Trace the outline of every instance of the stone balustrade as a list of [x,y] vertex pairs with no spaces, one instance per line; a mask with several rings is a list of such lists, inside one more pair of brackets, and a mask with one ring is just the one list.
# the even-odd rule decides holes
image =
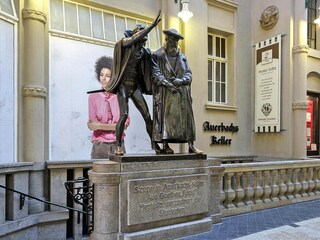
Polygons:
[[280,206],[303,201],[307,201],[320,198],[320,160],[294,160],[292,161],[258,162],[230,164],[223,164],[225,170],[221,185],[222,185],[220,200],[222,215],[227,216],[248,212]]
[[[320,198],[320,160],[303,160],[260,162],[252,162],[252,158],[229,158],[222,158],[224,173],[221,179],[220,206],[222,216],[227,216],[286,205],[293,203],[312,200]],[[26,197],[23,206],[20,210],[20,195],[0,188],[0,239],[4,236],[22,238],[29,234],[40,234],[37,239],[57,239],[61,234],[67,238],[80,239],[87,235],[83,216],[78,217],[76,212],[68,211],[60,207],[46,204]],[[76,204],[68,197],[64,184],[67,181],[76,179],[80,177],[88,178],[88,170],[92,168],[92,160],[82,161],[75,160],[73,161],[60,161],[37,163],[21,163],[0,165],[0,185],[5,186],[44,200],[81,210],[80,205]],[[218,203],[210,203],[215,205]]]

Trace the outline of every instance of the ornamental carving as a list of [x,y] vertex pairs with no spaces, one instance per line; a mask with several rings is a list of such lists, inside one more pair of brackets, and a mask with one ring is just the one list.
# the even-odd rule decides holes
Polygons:
[[306,102],[294,102],[292,105],[294,110],[299,110],[297,109],[303,110],[307,110],[308,108],[308,103]]
[[22,12],[22,16],[24,20],[29,19],[36,20],[41,22],[45,24],[47,22],[47,18],[46,14],[40,11],[31,9],[23,9]]
[[268,7],[262,12],[260,22],[261,27],[266,30],[272,29],[276,24],[278,22],[279,16],[279,10],[277,6],[272,5]]
[[26,97],[32,97],[45,98],[43,99],[47,98],[47,92],[46,88],[37,86],[27,86],[23,88],[23,96]]
[[294,46],[293,49],[293,53],[308,53],[309,51],[309,46],[307,45],[297,45],[299,46]]

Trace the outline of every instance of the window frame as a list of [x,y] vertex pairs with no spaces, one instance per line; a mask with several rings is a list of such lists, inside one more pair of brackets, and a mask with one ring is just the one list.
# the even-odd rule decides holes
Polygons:
[[[208,88],[208,94],[207,99],[209,103],[216,104],[228,104],[228,46],[228,40],[225,36],[218,34],[212,33],[208,33]],[[225,43],[224,44],[224,57],[217,56],[217,37],[221,40],[223,39]],[[218,82],[217,80],[217,63],[223,64],[225,65],[224,74],[224,81],[221,81],[222,72],[220,70],[220,77]],[[209,37],[213,38],[211,39],[212,46],[209,46]],[[211,62],[211,74],[209,72],[209,62]],[[209,54],[209,48],[213,49],[212,50],[212,55]],[[225,85],[224,90],[220,86]],[[218,98],[217,94],[219,90],[219,99]],[[222,52],[222,48],[220,48],[220,53]],[[211,84],[212,90],[209,90]],[[221,98],[224,93],[224,99]],[[213,79],[209,79],[210,75]],[[220,88],[217,90],[219,84]],[[209,95],[211,91],[211,96]]]
[[[109,46],[113,46],[116,42],[120,40],[120,36],[117,30],[118,26],[121,22],[117,22],[117,18],[120,19],[124,19],[124,23],[125,29],[130,29],[129,24],[133,20],[135,21],[135,25],[141,23],[149,26],[152,22],[148,20],[141,18],[128,15],[107,10],[76,2],[69,0],[58,0],[56,1],[62,4],[62,20],[63,29],[55,29],[53,25],[53,21],[51,18],[51,6],[49,5],[50,18],[49,21],[49,30],[51,34],[63,37],[71,38],[76,40],[92,42],[98,44]],[[76,33],[70,32],[66,30],[66,19],[67,19],[65,7],[66,4],[71,4],[75,5],[76,11],[77,31]],[[88,21],[90,22],[90,36],[85,35],[81,34],[80,29],[79,7],[89,8],[89,17]],[[101,16],[102,30],[103,38],[99,38],[94,36],[93,12],[100,12]],[[113,40],[107,39],[107,36],[105,26],[105,16],[104,14],[113,16],[113,30],[114,38]],[[156,35],[156,39],[153,43],[149,40],[147,41],[146,46],[151,49],[154,50],[158,49],[161,45],[159,30],[158,26],[154,30],[157,32],[153,33],[149,33],[149,39],[151,38],[151,34]],[[124,37],[123,33],[120,34],[123,36]]]
[[317,0],[308,0],[310,1],[306,1],[307,19],[307,43],[309,47],[313,49],[317,49],[317,28],[318,30],[317,24],[314,23],[314,21],[317,17],[318,9],[319,5]]
[[6,12],[1,9],[1,3],[0,6],[0,18],[5,19],[3,20],[11,21],[9,22],[14,23],[18,21],[18,20],[15,7],[14,2],[15,1],[11,0],[11,6],[13,13],[13,15],[10,14]]
[[[13,86],[12,84],[13,90],[13,96],[14,94],[13,101],[13,144],[13,153],[12,158],[14,163],[18,161],[18,66],[18,18],[16,18],[16,17],[3,12],[0,9],[0,19],[10,24],[12,24],[13,32],[13,36],[14,40],[12,44],[13,44]],[[15,7],[13,1],[10,2],[13,4],[13,10],[14,14],[16,14]],[[9,162],[7,163],[11,163],[13,162]]]

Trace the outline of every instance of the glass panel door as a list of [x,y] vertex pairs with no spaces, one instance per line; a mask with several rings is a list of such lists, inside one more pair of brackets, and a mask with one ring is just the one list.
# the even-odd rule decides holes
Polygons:
[[308,94],[307,99],[308,107],[306,115],[306,141],[307,155],[310,156],[319,155],[319,112],[318,107],[319,95],[313,94],[309,93],[311,94]]

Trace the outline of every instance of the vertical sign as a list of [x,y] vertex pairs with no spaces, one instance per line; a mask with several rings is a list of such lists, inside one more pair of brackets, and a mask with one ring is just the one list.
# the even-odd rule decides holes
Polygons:
[[280,132],[280,110],[281,104],[280,105],[281,96],[281,35],[277,36],[258,43],[255,46],[255,132]]

